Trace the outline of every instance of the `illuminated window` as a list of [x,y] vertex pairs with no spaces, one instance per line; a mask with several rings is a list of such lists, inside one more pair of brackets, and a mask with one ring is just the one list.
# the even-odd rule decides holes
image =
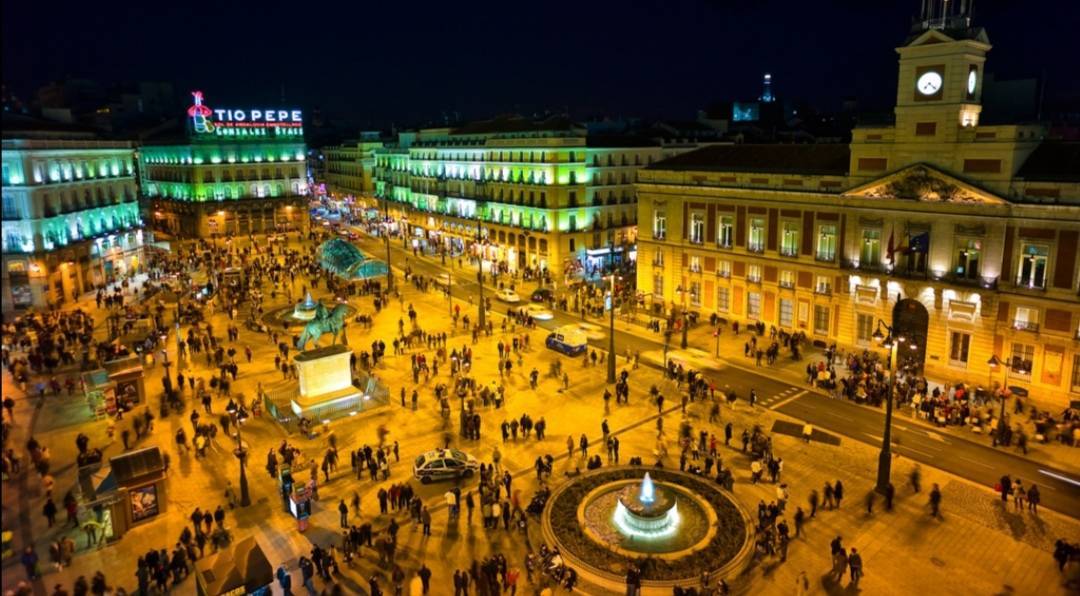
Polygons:
[[950,333],[950,350],[949,361],[951,366],[962,368],[967,368],[971,338],[970,334],[958,331],[954,331]]
[[762,268],[760,265],[752,264],[748,268],[747,280],[754,283],[760,283],[762,278]]
[[749,319],[754,320],[760,319],[761,311],[761,292],[748,292],[747,297],[747,315]]
[[731,261],[726,260],[722,260],[718,262],[717,277],[730,278],[732,269],[732,265]]
[[862,244],[860,254],[860,265],[863,267],[874,268],[880,265],[881,259],[881,229],[864,229],[862,236]]
[[656,272],[653,277],[653,293],[659,296],[663,296],[664,286],[663,272]]
[[832,293],[831,288],[831,278],[827,276],[817,276],[816,279],[815,292],[819,294],[828,295]]
[[763,252],[765,247],[765,220],[762,218],[751,218],[748,234],[748,250],[754,252]]
[[799,234],[798,225],[792,222],[784,222],[782,228],[782,232],[780,252],[782,256],[797,256],[799,248]]
[[1070,387],[1072,392],[1080,393],[1080,354],[1075,354],[1073,358],[1073,362]]
[[662,240],[666,239],[666,213],[663,211],[654,211],[653,226],[653,239]]
[[824,224],[819,227],[819,231],[816,258],[821,261],[834,261],[836,256],[837,234],[836,226],[833,224]]
[[1045,245],[1023,244],[1017,282],[1022,287],[1043,289],[1045,287],[1048,264],[1048,249]]
[[981,240],[968,240],[958,240],[955,258],[955,265],[954,272],[957,278],[971,280],[978,280],[980,271]]
[[719,287],[717,293],[717,311],[725,313],[729,311],[730,301],[730,290],[726,287]]
[[689,268],[691,272],[700,273],[701,271],[701,262],[699,256],[691,256],[689,260]]
[[1038,331],[1038,311],[1032,308],[1021,306],[1017,306],[1013,322],[1013,327],[1018,330]]
[[779,325],[782,327],[793,327],[793,301],[786,299],[780,299],[779,304]]
[[857,342],[861,345],[868,345],[871,341],[875,325],[875,317],[869,314],[857,313],[856,318],[856,332]]
[[818,335],[828,335],[829,329],[829,314],[830,310],[827,305],[815,305],[814,310],[814,333]]
[[733,244],[734,228],[733,218],[729,216],[723,216],[719,218],[718,227],[717,243],[720,248],[731,248]]
[[704,242],[705,234],[705,215],[701,212],[692,212],[690,216],[689,241],[692,243],[700,244]]
[[795,288],[795,271],[785,270],[780,272],[779,277],[779,286],[783,288]]
[[691,306],[701,307],[701,286],[699,282],[694,281],[690,282],[689,291],[689,301]]
[[1020,343],[1013,343],[1011,355],[1008,363],[1010,375],[1025,378],[1030,378],[1033,368],[1034,346]]

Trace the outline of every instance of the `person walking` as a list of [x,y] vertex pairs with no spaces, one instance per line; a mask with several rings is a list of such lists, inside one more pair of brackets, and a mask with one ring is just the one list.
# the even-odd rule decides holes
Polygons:
[[848,560],[851,582],[849,586],[851,588],[857,588],[860,580],[863,574],[862,562],[861,555],[858,553],[856,548],[852,547],[850,553]]
[[935,482],[930,494],[929,505],[930,503],[932,517],[941,518],[940,511],[940,506],[942,499],[942,495],[938,484]]
[[838,479],[834,485],[834,492],[835,506],[837,509],[840,508],[841,503],[844,493],[844,488],[842,482]]
[[343,498],[339,503],[338,510],[340,514],[340,527],[345,528],[349,528],[348,520],[348,516],[349,510]]

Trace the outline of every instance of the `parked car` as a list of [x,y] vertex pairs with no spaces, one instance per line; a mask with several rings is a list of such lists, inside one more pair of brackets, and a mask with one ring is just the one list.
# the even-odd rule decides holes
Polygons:
[[502,302],[513,303],[517,303],[521,301],[520,297],[517,293],[512,290],[508,289],[500,289],[496,294],[496,298]]
[[572,326],[565,326],[557,329],[547,336],[545,343],[546,347],[555,351],[560,352],[568,356],[576,356],[585,353],[588,347],[586,335],[580,330]]
[[439,449],[426,452],[415,460],[413,471],[414,477],[424,484],[428,484],[433,481],[472,477],[479,468],[479,463],[474,456],[455,449]]

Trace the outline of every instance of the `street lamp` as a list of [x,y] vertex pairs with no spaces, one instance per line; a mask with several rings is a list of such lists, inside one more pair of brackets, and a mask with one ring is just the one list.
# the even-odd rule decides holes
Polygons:
[[687,305],[687,291],[680,285],[676,291],[680,294],[682,303],[681,307],[682,309],[682,331],[680,347],[685,350],[688,345],[688,328]]
[[247,413],[242,407],[238,407],[231,399],[226,409],[231,418],[236,430],[237,447],[234,452],[240,463],[240,476],[239,483],[241,496],[240,497],[240,505],[247,508],[251,503],[246,474],[246,450],[243,446],[241,434],[241,425],[248,418]]
[[[1003,445],[1006,435],[1005,412],[1006,400],[1006,395],[1003,390],[1000,395],[1001,405],[998,426],[998,443]],[[996,371],[1001,364],[1001,361],[996,354],[993,354],[987,362],[990,369],[989,390],[993,391],[993,381],[992,383],[993,372]]]
[[[898,336],[894,337],[894,328],[886,324],[879,319],[875,330],[872,336],[873,340],[889,350],[889,358],[888,369],[890,374],[889,385],[886,402],[886,411],[882,445],[879,455],[879,460],[875,490],[880,493],[885,494],[890,484],[891,468],[891,423],[896,375],[897,348],[904,338]],[[882,332],[883,327],[887,330],[888,334]]]
[[610,315],[609,338],[609,349],[607,373],[607,382],[611,384],[615,383],[616,376],[615,349],[615,285],[616,275],[613,268],[611,275],[610,298]]

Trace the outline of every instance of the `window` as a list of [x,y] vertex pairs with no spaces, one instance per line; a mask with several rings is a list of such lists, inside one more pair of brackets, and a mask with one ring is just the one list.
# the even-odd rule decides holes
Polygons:
[[761,293],[757,292],[748,292],[747,305],[747,317],[752,320],[757,320],[760,318],[761,304]]
[[717,311],[725,313],[729,311],[730,291],[728,287],[719,287],[717,293]]
[[1071,383],[1070,387],[1072,392],[1080,393],[1080,354],[1074,354],[1071,378]]
[[700,244],[704,242],[705,234],[705,217],[703,213],[699,212],[692,212],[690,215],[689,241],[693,243]]
[[827,305],[815,305],[814,310],[814,333],[818,335],[828,335],[829,329],[829,314],[830,310]]
[[653,277],[653,293],[658,296],[663,296],[664,281],[662,272],[656,272]]
[[782,327],[793,327],[793,301],[786,299],[780,299],[779,324]]
[[981,241],[977,240],[959,240],[957,245],[954,272],[956,277],[960,279],[975,280],[979,279],[980,267],[981,245]]
[[874,315],[861,313],[857,313],[856,318],[856,334],[857,342],[861,345],[869,345],[871,341],[875,326],[875,319]]
[[663,268],[664,264],[664,252],[661,250],[655,250],[652,265],[655,267]]
[[690,282],[689,291],[689,301],[691,306],[700,307],[701,305],[701,286],[699,282],[694,281]]
[[819,294],[827,295],[831,295],[831,279],[827,276],[817,276],[816,279],[815,292]]
[[1048,249],[1045,245],[1024,244],[1019,267],[1018,285],[1029,288],[1045,289],[1046,276],[1048,264]]
[[568,231],[572,232],[576,230],[577,226],[576,225],[576,215],[572,214],[568,216]]
[[576,245],[575,240],[574,238],[570,238],[568,243],[569,249],[569,253],[573,254],[574,253],[576,252]]
[[784,256],[797,256],[799,249],[799,233],[798,224],[791,222],[784,222],[782,226],[782,232],[780,254]]
[[653,239],[664,240],[666,237],[666,213],[663,211],[654,211],[653,224]]
[[1037,332],[1039,327],[1038,324],[1038,310],[1029,307],[1017,306],[1013,323],[1013,327],[1018,330],[1032,331]]
[[751,264],[748,269],[747,280],[754,283],[760,283],[762,278],[762,269],[760,265]]
[[950,333],[950,352],[949,361],[951,366],[962,368],[967,368],[971,336],[967,333],[956,331]]
[[701,271],[701,261],[699,256],[691,256],[689,260],[689,268],[691,272],[700,273]]
[[795,288],[795,271],[785,270],[780,272],[779,277],[779,283],[780,287],[785,288]]
[[1012,352],[1008,364],[1011,375],[1022,377],[1030,377],[1033,368],[1034,346],[1020,343],[1012,343]]
[[881,229],[863,229],[863,240],[860,255],[860,264],[862,267],[875,268],[879,266],[881,262]]
[[719,220],[717,242],[718,246],[724,248],[731,248],[733,244],[734,227],[733,218],[729,216],[721,216]]
[[718,263],[717,273],[717,277],[730,278],[732,269],[732,265],[731,261],[725,260],[720,260]]
[[751,218],[748,234],[748,250],[752,252],[763,252],[765,245],[765,220],[761,218]]
[[816,256],[817,260],[824,261],[834,261],[836,256],[837,234],[836,224],[826,224],[819,227],[819,231]]

